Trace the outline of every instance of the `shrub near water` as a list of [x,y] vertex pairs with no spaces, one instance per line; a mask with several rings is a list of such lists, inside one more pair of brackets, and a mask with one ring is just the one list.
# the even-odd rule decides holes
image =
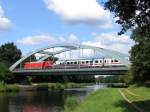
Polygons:
[[11,85],[7,85],[6,88],[7,86],[7,90],[5,91],[11,91],[9,92],[13,91],[11,92],[15,91],[19,91],[19,87],[15,84]]
[[75,97],[71,96],[73,97],[68,97],[65,102],[65,112],[73,112],[78,105],[78,101],[77,101],[76,97]]
[[19,91],[19,87],[16,86],[18,85],[12,84],[13,85],[8,85],[2,82],[0,84],[0,92],[6,92]]
[[64,85],[60,83],[48,83],[48,87],[50,90],[57,89],[64,89]]
[[61,89],[72,88],[77,88],[82,87],[87,84],[78,83],[74,83],[70,82],[68,83],[48,83],[48,86],[49,90],[57,89]]
[[0,82],[0,91],[5,91],[6,87],[4,83],[2,82]]

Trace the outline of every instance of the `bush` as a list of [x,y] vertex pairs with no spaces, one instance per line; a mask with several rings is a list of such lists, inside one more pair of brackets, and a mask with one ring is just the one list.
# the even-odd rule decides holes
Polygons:
[[60,83],[50,83],[49,82],[48,87],[50,90],[57,89],[64,89],[64,85]]
[[10,92],[19,91],[19,87],[18,86],[14,84],[10,85],[5,84],[7,83],[1,82],[0,83],[0,92]]
[[14,85],[7,85],[6,87],[6,91],[10,92],[19,91],[19,87],[17,85],[13,84]]
[[131,70],[130,69],[124,77],[123,75],[123,79],[125,83],[129,85],[129,84],[133,84],[133,81],[134,77]]
[[1,62],[0,63],[0,81],[3,82],[8,82],[14,78],[13,74],[11,74],[8,67],[5,63]]
[[2,92],[6,90],[6,84],[4,82],[0,82],[0,92]]
[[78,102],[76,97],[68,97],[65,102],[65,112],[73,112],[78,105]]

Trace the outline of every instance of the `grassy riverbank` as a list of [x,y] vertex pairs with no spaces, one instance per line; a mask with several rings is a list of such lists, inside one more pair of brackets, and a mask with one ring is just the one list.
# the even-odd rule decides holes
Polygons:
[[[121,89],[111,88],[99,90],[94,93],[90,94],[73,112],[138,112],[137,108],[135,107],[140,107],[138,108],[144,111],[142,112],[150,112],[150,88],[140,87],[131,87],[127,89]],[[123,93],[123,97],[121,94],[119,91],[120,91]],[[127,99],[127,100],[125,99],[126,97]],[[137,96],[134,95],[136,94]]]

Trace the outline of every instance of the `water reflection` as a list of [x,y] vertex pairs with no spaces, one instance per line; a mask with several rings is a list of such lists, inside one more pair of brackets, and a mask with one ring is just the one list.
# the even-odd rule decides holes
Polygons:
[[102,87],[104,86],[100,86],[94,85],[96,86],[88,86],[84,88],[80,88],[70,89],[50,91],[51,92],[46,91],[32,92],[28,92],[10,93],[0,93],[0,112],[62,112],[65,100],[68,96],[75,96],[79,99],[77,100],[82,100],[85,96],[93,91]]

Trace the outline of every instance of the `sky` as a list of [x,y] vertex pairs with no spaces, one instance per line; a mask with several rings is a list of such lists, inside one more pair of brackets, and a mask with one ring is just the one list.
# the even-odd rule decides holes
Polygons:
[[121,30],[121,26],[120,26],[114,22],[118,18],[114,18],[112,14],[108,10],[104,10],[103,3],[102,5],[102,0],[0,0],[0,45],[9,42],[14,42],[17,47],[20,48],[23,53],[24,54],[36,49],[51,45],[60,44],[81,44],[94,46],[101,47],[118,51],[124,53],[128,54],[128,52],[131,48],[134,43],[130,38],[130,32],[125,33],[124,35],[118,36],[117,33]]

